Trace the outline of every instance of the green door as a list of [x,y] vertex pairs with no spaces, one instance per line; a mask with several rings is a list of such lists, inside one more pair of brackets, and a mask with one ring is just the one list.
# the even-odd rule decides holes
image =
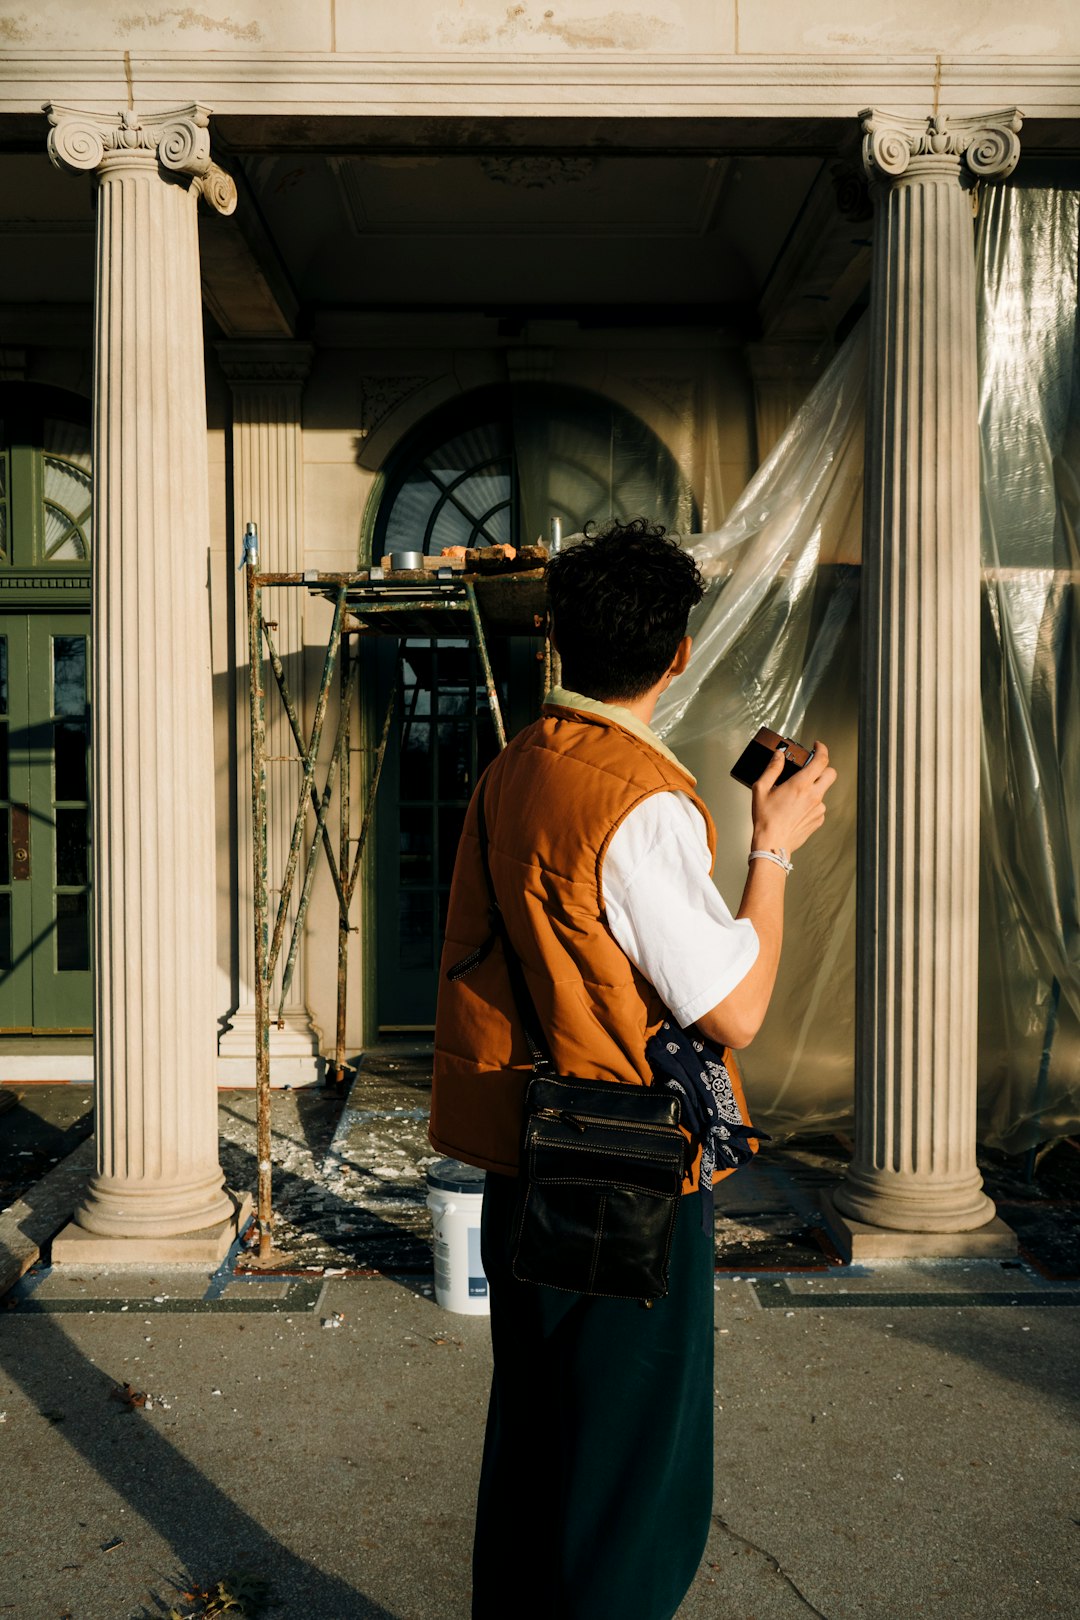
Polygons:
[[44,614],[0,614],[0,1031],[90,1031],[92,1020],[89,836],[89,616],[84,613]]

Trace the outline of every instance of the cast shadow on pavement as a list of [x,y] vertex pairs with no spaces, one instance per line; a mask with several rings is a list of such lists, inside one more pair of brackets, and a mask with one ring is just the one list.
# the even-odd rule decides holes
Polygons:
[[[1053,1323],[1058,1311],[1036,1306],[1025,1311],[1022,1293],[1016,1305],[993,1309],[908,1310],[897,1316],[894,1336],[920,1348],[933,1350],[972,1365],[1002,1382],[1020,1385],[1024,1397],[1063,1411],[1080,1406],[1075,1339],[1073,1333],[1037,1334],[1028,1340],[1021,1336],[1024,1324],[1048,1316]],[[1080,1312],[1080,1293],[1072,1298],[1063,1298],[1067,1321],[1076,1320],[1070,1306]]]
[[[214,1486],[139,1410],[128,1411],[113,1398],[116,1381],[84,1357],[59,1326],[43,1314],[9,1319],[0,1338],[0,1366],[43,1414],[62,1408],[64,1420],[57,1432],[176,1554],[178,1572],[155,1574],[161,1586],[169,1589],[185,1575],[201,1582],[219,1578],[230,1569],[249,1569],[271,1583],[273,1593],[270,1614],[311,1616],[313,1620],[399,1620],[395,1615],[348,1584],[296,1555],[223,1491]],[[21,1333],[12,1330],[32,1320],[35,1330],[32,1351]],[[164,1613],[177,1596],[169,1590],[155,1612]],[[145,1593],[149,1578],[144,1575],[139,1583]],[[132,1592],[133,1612],[141,1594]]]

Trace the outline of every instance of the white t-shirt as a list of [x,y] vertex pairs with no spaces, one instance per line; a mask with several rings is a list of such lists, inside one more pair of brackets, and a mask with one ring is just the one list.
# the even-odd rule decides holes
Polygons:
[[[704,819],[686,794],[663,790],[648,797],[627,815],[610,841],[602,869],[602,896],[609,926],[617,943],[665,1002],[679,1026],[686,1027],[727,997],[758,958],[759,941],[750,919],[735,920],[709,876],[710,858]],[[556,686],[546,696],[545,707],[603,714],[679,766],[676,756],[633,711]]]
[[609,843],[602,870],[603,897],[609,926],[619,946],[659,994],[679,1025],[685,1028],[729,995],[758,958],[759,941],[750,919],[735,919],[709,876],[710,858],[704,820],[688,796],[672,790],[653,794],[627,815]]

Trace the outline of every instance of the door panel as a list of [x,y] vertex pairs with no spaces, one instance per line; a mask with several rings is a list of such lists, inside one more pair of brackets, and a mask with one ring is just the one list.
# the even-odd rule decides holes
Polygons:
[[7,799],[0,800],[1,818],[0,903],[7,898],[11,933],[5,941],[0,911],[0,954],[7,946],[9,964],[0,974],[0,1027],[8,1029],[90,1030],[92,1017],[89,809],[89,616],[81,614],[0,617],[0,632],[6,651],[5,755]]
[[31,899],[34,843],[29,784],[28,729],[28,623],[25,616],[0,617],[0,840],[0,1027],[25,1029],[32,1026],[33,941]]

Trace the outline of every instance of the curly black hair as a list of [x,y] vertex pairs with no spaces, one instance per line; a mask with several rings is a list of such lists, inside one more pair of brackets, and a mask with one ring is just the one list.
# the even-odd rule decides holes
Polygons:
[[547,566],[547,593],[554,637],[562,662],[563,686],[602,701],[634,700],[649,691],[666,673],[685,634],[689,611],[704,595],[704,583],[696,563],[664,529],[642,517],[625,523],[614,521],[598,533],[587,537],[553,556]]

